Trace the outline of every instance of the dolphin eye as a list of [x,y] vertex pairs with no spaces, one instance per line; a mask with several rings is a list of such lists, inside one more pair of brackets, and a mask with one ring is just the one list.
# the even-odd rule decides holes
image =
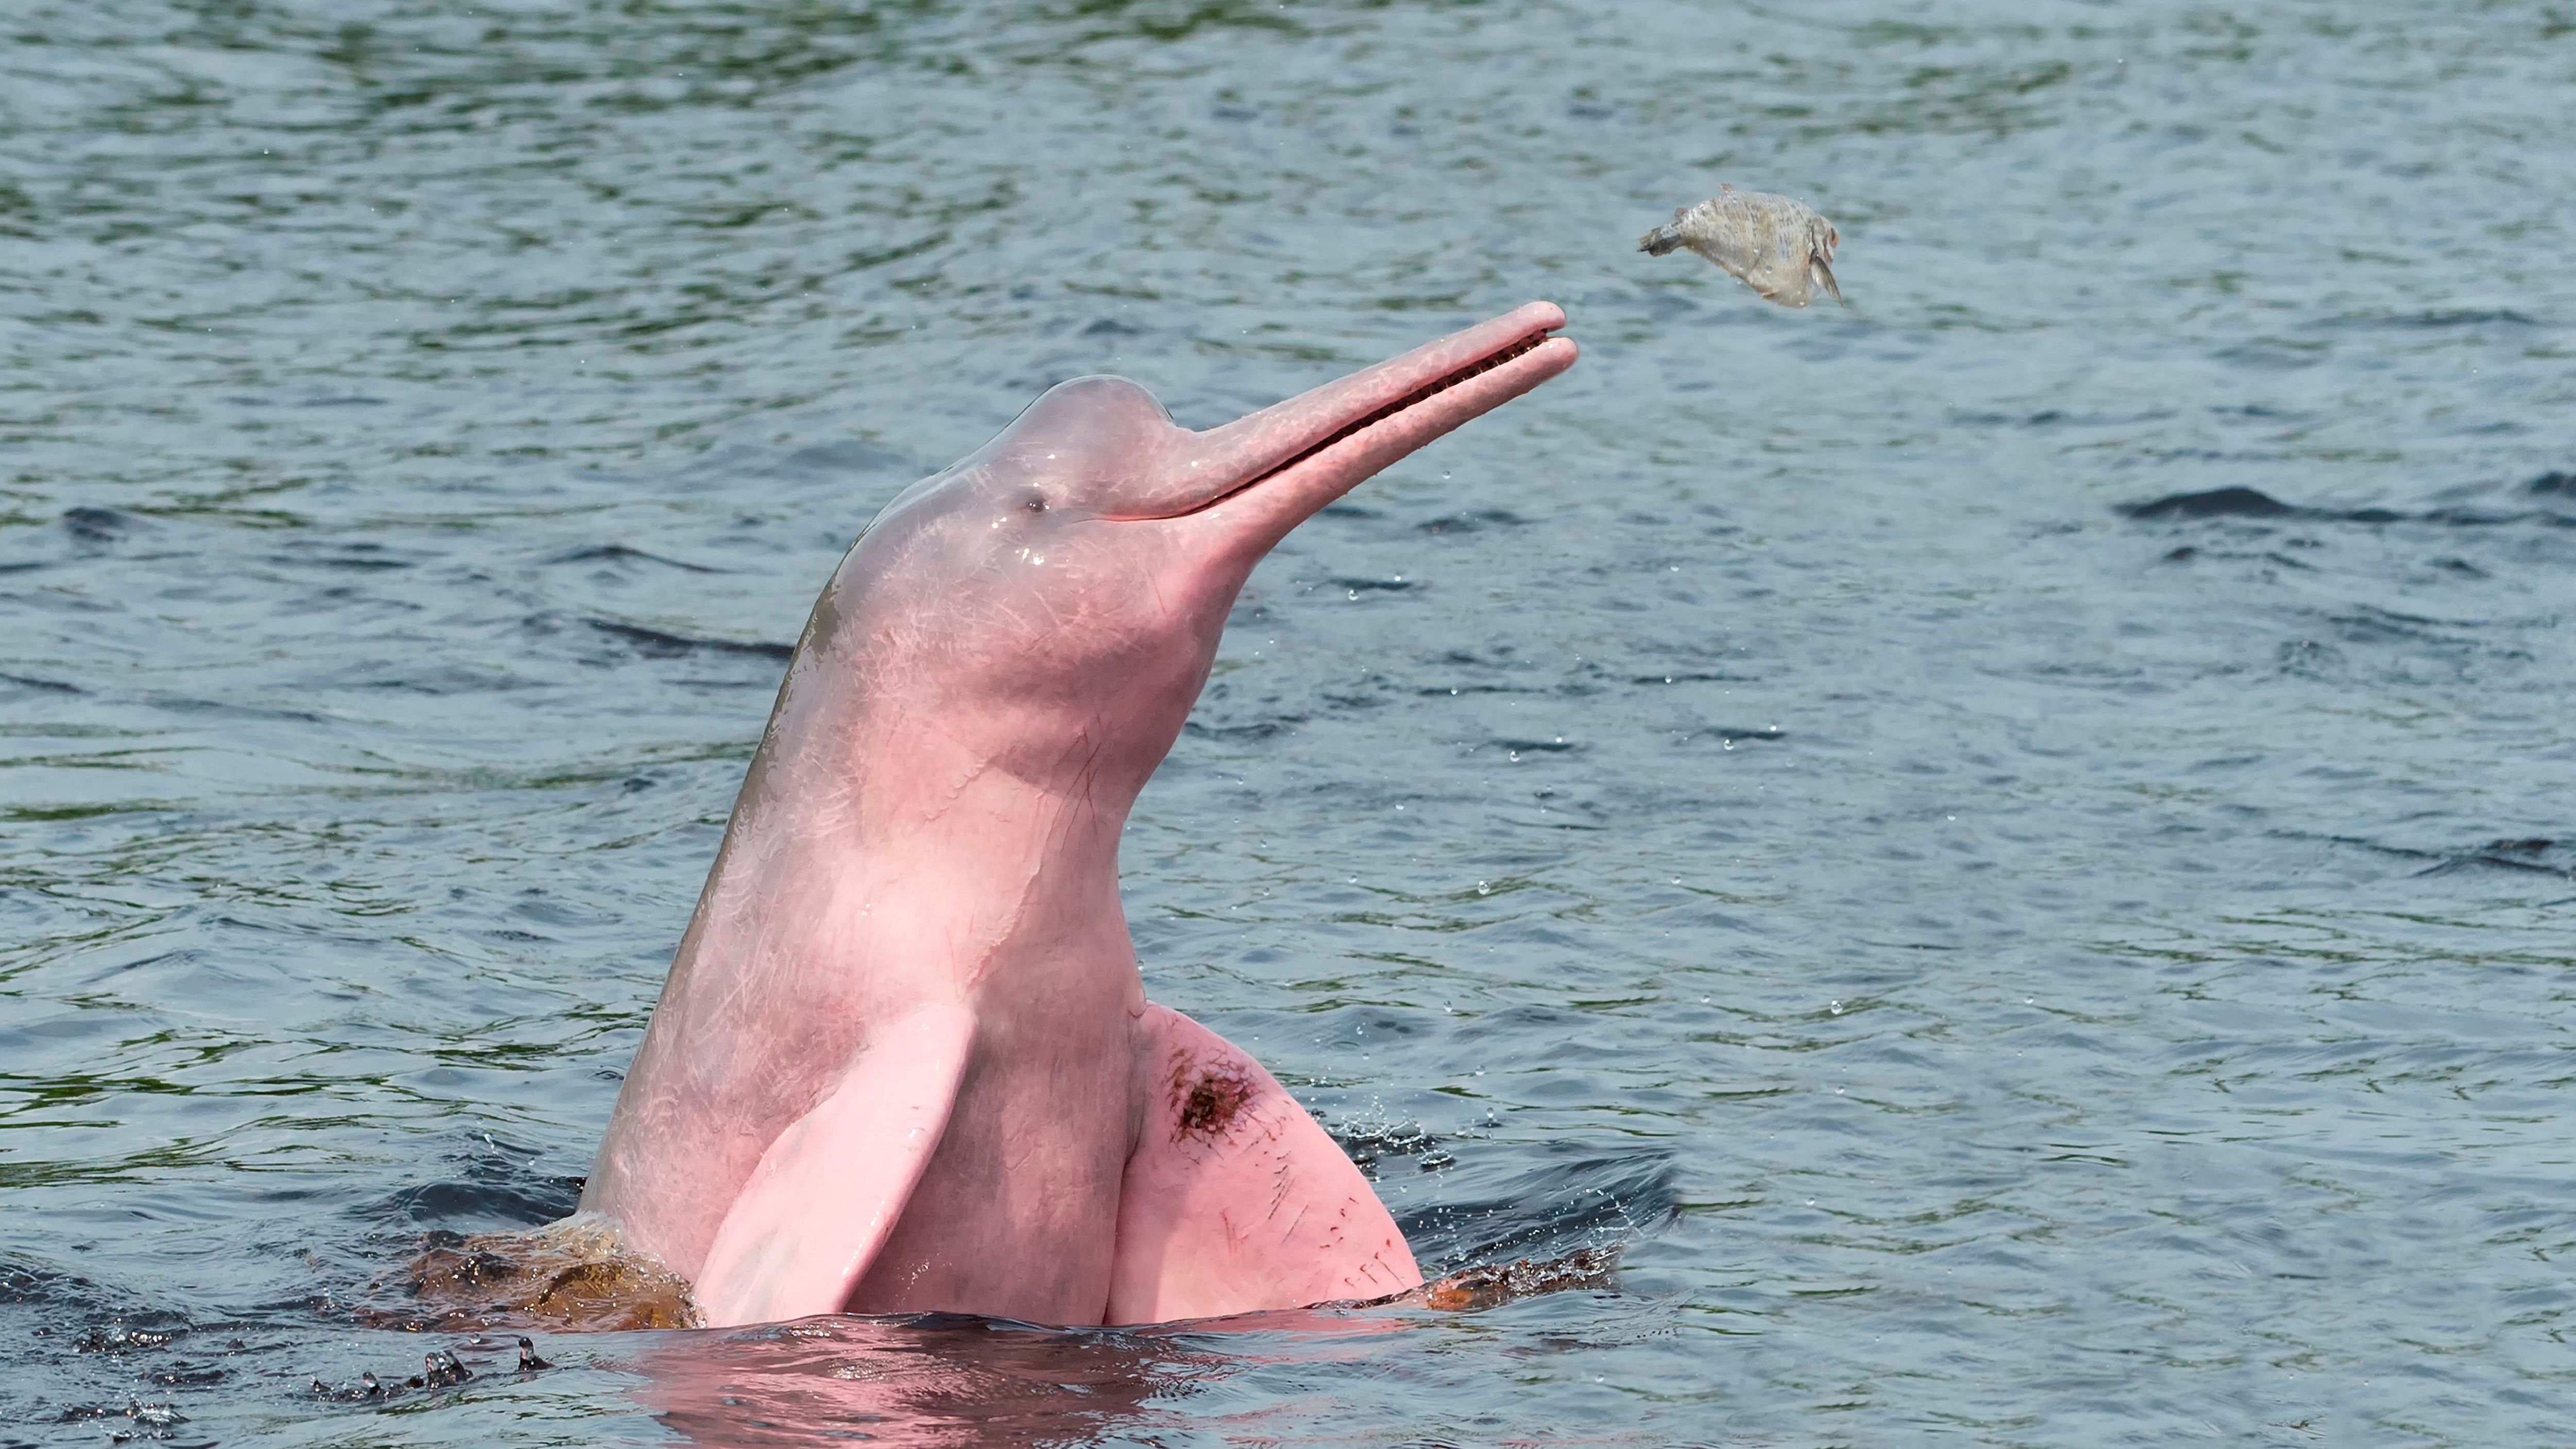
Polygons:
[[1043,513],[1047,507],[1046,498],[1041,494],[1032,494],[1025,502],[1026,509],[1033,513]]

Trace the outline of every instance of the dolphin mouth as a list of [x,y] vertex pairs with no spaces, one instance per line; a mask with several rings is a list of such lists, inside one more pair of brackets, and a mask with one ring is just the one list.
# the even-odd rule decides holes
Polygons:
[[1198,466],[1213,464],[1213,479],[1231,479],[1206,496],[1158,516],[1174,518],[1209,512],[1255,494],[1292,493],[1278,503],[1302,519],[1387,466],[1455,428],[1550,379],[1570,366],[1578,354],[1574,342],[1557,335],[1567,319],[1552,303],[1533,303],[1200,435],[1213,446]]
[[1551,327],[1530,333],[1497,352],[1440,377],[1406,395],[1342,427],[1292,457],[1245,481],[1203,507],[1209,507],[1282,474],[1331,448],[1483,374],[1499,368],[1534,351],[1556,334],[1557,328]]

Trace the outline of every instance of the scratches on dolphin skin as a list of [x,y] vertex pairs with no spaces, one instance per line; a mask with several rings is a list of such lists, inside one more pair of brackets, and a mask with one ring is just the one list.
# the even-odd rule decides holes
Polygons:
[[[959,806],[968,790],[995,768],[995,762],[988,758],[973,758],[951,777],[940,797],[924,809],[920,817],[923,824],[938,823]],[[954,739],[943,730],[943,736]]]
[[1060,814],[1057,833],[1068,836],[1083,813],[1095,809],[1103,757],[1114,732],[1112,722],[1095,715],[1074,733],[1064,756],[1071,764],[1071,779],[1062,789],[1063,797],[1071,808]]
[[[1273,1190],[1266,1216],[1274,1217],[1284,1202],[1293,1184],[1292,1162],[1283,1154],[1279,1159],[1273,1175]],[[1293,1221],[1288,1231],[1293,1232],[1295,1225]],[[1300,1215],[1301,1219],[1304,1211],[1301,1206]]]

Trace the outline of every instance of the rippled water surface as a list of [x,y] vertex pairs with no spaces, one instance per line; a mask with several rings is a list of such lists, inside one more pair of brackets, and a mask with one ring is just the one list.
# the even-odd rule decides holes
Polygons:
[[[2576,833],[2576,333],[2576,21],[2563,6],[1365,4],[1088,0],[1049,4],[22,0],[0,25],[0,1443],[487,1444],[903,1442],[1849,1444],[2542,1443],[2574,1420]],[[1569,376],[1404,463],[1298,532],[1254,577],[1196,717],[1131,824],[1127,901],[1152,992],[1256,1048],[1366,1160],[1428,1262],[1449,1268],[1602,1239],[1629,1242],[1618,1290],[1207,1331],[1060,1334],[964,1319],[542,1340],[557,1369],[518,1378],[508,1342],[372,1328],[350,1308],[426,1234],[546,1220],[570,1205],[813,594],[873,508],[1071,374],[1124,371],[1201,427],[1536,296],[1563,302],[1587,357]],[[1845,307],[1774,310],[1694,257],[1639,257],[1633,238],[1723,181],[1809,196],[1839,225]],[[415,1373],[433,1347],[480,1367],[464,1386],[354,1402],[310,1388]]]

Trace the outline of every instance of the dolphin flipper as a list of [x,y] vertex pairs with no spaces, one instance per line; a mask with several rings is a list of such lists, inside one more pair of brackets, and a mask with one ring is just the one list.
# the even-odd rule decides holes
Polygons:
[[709,1327],[771,1322],[839,1311],[897,1222],[945,1130],[972,1043],[975,1017],[963,1005],[939,1003],[885,1023],[819,1102],[774,1139],[722,1222],[695,1285],[699,1308]]
[[1180,1013],[1149,1003],[1139,1029],[1145,1103],[1138,1139],[1124,1171],[1107,1323],[1149,1323],[1382,1297],[1416,1287],[1424,1281],[1401,1232],[1360,1171],[1307,1111],[1247,1053]]

